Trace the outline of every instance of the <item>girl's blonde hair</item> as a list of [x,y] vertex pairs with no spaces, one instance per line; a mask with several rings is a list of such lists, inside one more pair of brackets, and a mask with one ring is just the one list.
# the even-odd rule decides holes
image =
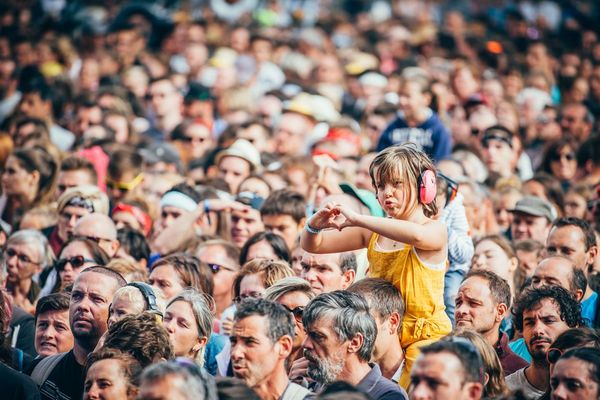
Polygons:
[[482,335],[474,331],[466,329],[457,329],[449,336],[461,337],[470,341],[478,351],[483,362],[484,372],[487,376],[487,381],[484,387],[484,394],[486,398],[494,398],[509,393],[504,378],[504,374],[500,360],[495,350],[486,340]]
[[[373,187],[377,190],[378,183],[383,183],[392,181],[398,179],[402,179],[407,187],[411,188],[409,194],[408,201],[416,207],[416,204],[420,203],[419,194],[419,188],[420,178],[423,172],[430,169],[435,175],[436,171],[433,163],[426,153],[417,149],[415,145],[411,143],[407,143],[401,145],[391,146],[378,153],[369,168],[369,173],[372,180]],[[424,216],[431,217],[437,215],[438,211],[436,201],[426,204],[422,204]]]

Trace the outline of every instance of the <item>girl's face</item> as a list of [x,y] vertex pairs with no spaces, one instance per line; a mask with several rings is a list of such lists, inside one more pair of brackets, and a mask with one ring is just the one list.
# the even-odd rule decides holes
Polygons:
[[515,260],[510,258],[500,246],[491,240],[484,240],[477,244],[472,261],[472,268],[487,270],[495,273],[506,280],[510,283],[512,282],[512,275],[516,266]]
[[197,353],[202,347],[207,338],[199,338],[196,320],[191,305],[185,301],[176,301],[166,308],[163,324],[168,333],[174,349],[175,356],[180,357],[188,357],[193,359]]
[[554,154],[550,163],[550,168],[553,175],[561,181],[570,180],[575,176],[577,168],[577,163],[574,150],[569,146],[565,146],[559,150],[557,154]]
[[109,308],[109,312],[108,327],[128,315],[133,315],[141,313],[145,310],[145,304],[143,296],[134,296],[136,297],[141,297],[138,299],[126,294],[122,294],[115,297],[112,302]]
[[184,290],[183,283],[179,277],[179,275],[173,266],[167,264],[165,265],[161,265],[153,269],[149,277],[149,283],[153,286],[161,290],[167,300],[175,296]]
[[566,217],[574,217],[578,218],[585,219],[587,208],[587,203],[585,198],[574,192],[568,192],[565,198],[565,204],[564,208]]
[[84,388],[84,400],[99,399],[105,399],[128,400],[128,383],[126,378],[123,374],[123,369],[120,361],[115,359],[104,359],[94,363],[89,369],[86,376]]
[[[408,215],[413,209],[413,204],[416,200],[413,193],[412,186],[407,178],[398,176],[399,177],[386,180],[376,180],[376,194],[379,203],[388,216],[397,219],[406,219]],[[376,173],[374,177],[378,177]]]

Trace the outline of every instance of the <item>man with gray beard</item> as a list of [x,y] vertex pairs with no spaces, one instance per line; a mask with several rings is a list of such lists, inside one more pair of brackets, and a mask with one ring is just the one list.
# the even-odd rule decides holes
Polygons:
[[308,375],[322,388],[335,381],[346,381],[375,400],[407,399],[406,391],[383,376],[378,365],[370,363],[377,332],[377,325],[370,313],[367,301],[358,294],[339,290],[321,294],[308,303],[303,314],[303,322],[307,335],[303,345],[305,357],[308,361]]

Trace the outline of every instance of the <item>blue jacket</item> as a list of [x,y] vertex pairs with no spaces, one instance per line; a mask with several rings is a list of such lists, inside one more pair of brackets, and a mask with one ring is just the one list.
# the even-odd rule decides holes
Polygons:
[[421,124],[415,127],[409,127],[401,114],[385,129],[380,138],[377,147],[378,152],[390,146],[410,142],[415,143],[419,149],[425,151],[432,160],[436,162],[446,158],[450,155],[452,148],[452,138],[449,132],[438,117],[436,113],[430,110],[430,116]]

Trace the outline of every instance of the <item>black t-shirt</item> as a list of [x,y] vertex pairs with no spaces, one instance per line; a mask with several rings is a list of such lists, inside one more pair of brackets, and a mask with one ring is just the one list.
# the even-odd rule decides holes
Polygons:
[[0,364],[0,378],[1,398],[7,400],[37,400],[41,398],[36,384],[27,376],[1,363]]
[[76,361],[73,351],[72,349],[59,361],[46,380],[40,387],[41,399],[50,400],[78,400],[82,398],[85,378],[85,368]]

